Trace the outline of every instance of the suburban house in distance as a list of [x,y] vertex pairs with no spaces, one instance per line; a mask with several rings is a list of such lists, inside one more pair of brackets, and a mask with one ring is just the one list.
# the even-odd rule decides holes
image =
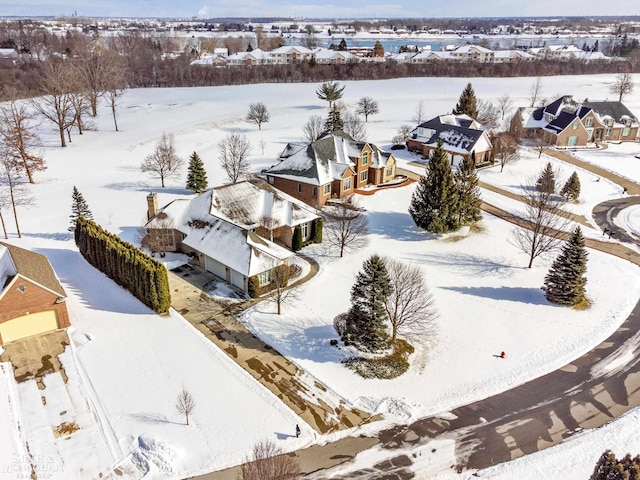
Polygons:
[[457,166],[464,157],[468,155],[475,159],[475,165],[490,161],[492,153],[491,133],[475,120],[466,115],[447,114],[438,116],[418,125],[412,132],[406,142],[408,151],[421,152],[424,158],[429,158],[431,150],[434,150],[440,141],[447,154],[452,166]]
[[633,141],[637,138],[639,125],[638,120],[625,105],[618,101],[585,101],[580,103],[574,100],[571,95],[566,95],[559,98],[545,106],[529,108],[523,107],[519,108],[511,121],[511,130],[515,135],[528,138],[537,138],[547,143],[560,147],[585,146],[591,142],[614,141]]
[[66,294],[47,258],[43,255],[5,243],[0,243],[0,346],[8,343],[38,334],[69,327],[70,323],[66,303]]
[[256,277],[260,288],[270,283],[272,270],[280,265],[287,264],[295,246],[294,237],[298,236],[302,244],[312,242],[320,235],[321,223],[317,214],[308,206],[264,183],[241,182],[211,189],[193,199],[183,199],[175,200],[162,208],[158,209],[156,193],[147,196],[148,210],[147,235],[142,243],[154,252],[182,252],[192,256],[194,264],[214,274],[227,282],[248,293],[251,278]]
[[269,184],[286,193],[318,209],[322,208],[330,198],[342,198],[370,185],[378,186],[392,181],[396,175],[396,160],[392,154],[384,152],[371,143],[356,141],[340,131],[322,136],[314,142],[289,143],[280,155],[278,163],[263,172]]

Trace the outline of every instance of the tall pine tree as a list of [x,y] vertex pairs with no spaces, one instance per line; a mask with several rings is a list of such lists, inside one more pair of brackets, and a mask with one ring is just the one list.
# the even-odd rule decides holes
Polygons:
[[577,172],[574,171],[572,175],[568,178],[560,192],[561,196],[562,196],[567,200],[573,202],[577,202],[580,195],[581,187],[579,178]]
[[557,259],[553,262],[552,266],[545,278],[543,288],[546,299],[553,303],[572,306],[580,304],[585,298],[585,286],[587,281],[585,277],[586,270],[587,254],[585,247],[585,242],[580,227],[577,226],[570,239],[565,245]]
[[198,154],[194,151],[191,155],[189,159],[188,171],[186,184],[186,188],[197,193],[201,193],[206,190],[207,186],[208,186],[207,175],[202,161]]
[[553,194],[556,190],[556,185],[555,172],[550,162],[545,165],[545,167],[540,174],[538,179],[536,183],[538,190],[544,193],[548,193]]
[[452,113],[455,114],[465,114],[474,119],[478,118],[477,101],[471,82],[470,84],[469,82],[463,91],[455,108]]
[[363,263],[363,268],[358,274],[351,291],[352,306],[347,315],[346,324],[342,339],[346,345],[354,345],[361,350],[375,352],[387,348],[389,339],[386,329],[387,314],[385,307],[385,301],[392,292],[391,280],[383,260],[379,255],[373,255]]
[[324,129],[325,133],[332,133],[344,130],[344,125],[339,108],[335,106],[332,106],[324,125]]
[[417,226],[433,233],[445,233],[458,230],[460,226],[460,209],[459,194],[449,162],[447,154],[440,141],[432,152],[429,161],[426,175],[422,176],[415,192],[412,197],[409,212]]
[[480,195],[480,190],[478,187],[479,180],[477,176],[474,159],[469,155],[466,155],[460,163],[454,178],[457,186],[459,198],[459,218],[461,224],[468,224],[481,220],[481,215],[480,211],[482,201]]
[[78,217],[82,217],[88,220],[93,220],[93,216],[90,210],[86,201],[80,191],[74,185],[72,195],[72,213],[70,216],[71,220],[71,224],[68,229],[68,231],[73,232],[75,229]]

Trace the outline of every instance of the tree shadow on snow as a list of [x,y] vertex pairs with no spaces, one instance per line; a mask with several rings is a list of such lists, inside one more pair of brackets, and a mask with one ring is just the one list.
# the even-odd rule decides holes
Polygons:
[[176,422],[168,420],[166,416],[161,414],[151,413],[138,413],[126,415],[129,418],[143,423],[156,424],[167,424],[184,425],[184,422]]
[[335,330],[332,325],[321,325],[307,328],[303,330],[295,331],[288,335],[282,340],[287,346],[288,352],[288,356],[295,358],[312,360],[319,363],[339,363],[348,355],[339,349],[339,347],[330,345],[330,340],[339,338]]
[[[149,193],[150,192],[162,193],[174,195],[192,195],[193,192],[184,188],[173,188],[169,187],[163,188],[158,184],[152,186],[147,183],[141,182],[117,182],[115,183],[107,184],[103,187],[110,189],[121,191],[137,191]],[[146,200],[141,198],[141,205],[146,206]]]
[[455,287],[440,287],[444,289],[459,292],[465,294],[502,301],[505,300],[536,305],[548,305],[549,303],[544,297],[543,291],[539,288],[509,287],[505,286],[501,287]]
[[393,212],[378,212],[372,211],[367,214],[369,222],[369,233],[384,236],[388,238],[404,241],[421,241],[433,239],[437,239],[438,236],[421,230],[416,226],[409,213]]
[[295,434],[287,434],[279,432],[274,432],[276,436],[277,440],[285,440],[289,438],[296,438]]
[[515,269],[520,269],[525,268],[515,266],[509,263],[503,258],[492,259],[464,253],[449,253],[445,254],[427,253],[417,253],[410,256],[411,260],[426,264],[438,266],[452,271],[464,273],[476,276],[485,276],[490,275],[502,278],[507,278],[512,276]]

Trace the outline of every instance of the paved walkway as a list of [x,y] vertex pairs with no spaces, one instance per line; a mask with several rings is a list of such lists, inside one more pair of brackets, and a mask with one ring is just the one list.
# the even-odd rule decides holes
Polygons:
[[[179,273],[169,272],[169,280],[172,297],[172,307],[238,364],[280,399],[309,425],[320,434],[324,434],[350,428],[381,419],[379,415],[371,416],[370,414],[351,407],[339,396],[284,357],[271,346],[266,344],[254,335],[242,324],[235,317],[260,300],[232,300],[224,301],[216,300],[202,292],[204,285],[216,278],[212,274],[196,268],[188,267]],[[312,268],[309,274],[294,284],[296,286],[310,279],[317,271],[317,264],[312,261]]]

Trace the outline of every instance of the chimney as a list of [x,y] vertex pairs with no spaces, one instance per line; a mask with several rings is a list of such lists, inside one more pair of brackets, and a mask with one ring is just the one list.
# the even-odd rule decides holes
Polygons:
[[148,206],[147,215],[147,219],[150,220],[156,215],[158,208],[158,204],[157,193],[152,192],[147,195],[147,208]]

